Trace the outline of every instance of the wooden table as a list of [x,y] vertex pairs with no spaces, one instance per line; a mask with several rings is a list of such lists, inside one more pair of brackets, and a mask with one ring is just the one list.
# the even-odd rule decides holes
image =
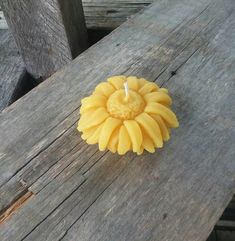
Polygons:
[[[159,0],[140,14],[125,23],[97,44],[86,51],[72,62],[0,114],[0,205],[1,215],[0,236],[1,241],[34,240],[124,241],[170,241],[203,241],[207,238],[235,191],[235,98],[234,94],[235,86],[235,2],[231,0]],[[106,152],[99,152],[96,146],[88,146],[81,139],[75,128],[79,117],[80,99],[90,93],[94,87],[108,76],[118,74],[143,76],[169,89],[174,101],[173,108],[179,118],[180,128],[173,131],[171,141],[154,154],[146,154],[139,156],[129,154],[122,157]]]

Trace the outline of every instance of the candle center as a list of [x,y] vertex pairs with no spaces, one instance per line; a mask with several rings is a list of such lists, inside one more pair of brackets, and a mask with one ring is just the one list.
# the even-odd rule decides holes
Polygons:
[[133,119],[144,110],[145,106],[146,105],[144,100],[140,94],[132,90],[128,90],[128,100],[126,100],[126,97],[125,90],[119,90],[115,91],[109,98],[107,102],[107,109],[111,116],[124,120]]

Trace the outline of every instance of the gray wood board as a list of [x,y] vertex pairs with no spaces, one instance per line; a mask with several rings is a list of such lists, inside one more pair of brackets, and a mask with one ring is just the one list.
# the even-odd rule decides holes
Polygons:
[[18,87],[22,81],[25,75],[25,70],[23,61],[19,53],[14,41],[13,37],[10,32],[6,29],[5,30],[1,29],[0,30],[0,111],[2,110],[10,104],[16,92]]
[[8,27],[4,16],[2,11],[1,10],[1,6],[0,8],[0,29],[7,29]]
[[[235,57],[234,34],[235,18],[233,1],[185,0],[165,1],[161,0],[145,10],[143,14],[131,19],[104,39],[81,55],[65,68],[55,74],[5,111],[0,116],[1,155],[0,178],[1,183],[0,196],[1,210],[5,211],[21,196],[28,192],[34,193],[28,200],[1,224],[0,233],[2,240],[125,240],[180,240],[201,241],[206,240],[232,196],[235,187],[234,138],[234,85]],[[173,108],[180,119],[180,128],[172,132],[172,140],[154,155],[147,154],[137,157],[132,154],[122,157],[108,153],[98,152],[96,146],[87,146],[80,138],[75,129],[75,124],[79,117],[78,112],[81,98],[91,92],[95,85],[106,77],[115,74],[134,74],[155,81],[169,89],[174,101]]]
[[124,22],[129,18],[150,4],[157,1],[155,0],[119,0],[115,1],[99,0],[83,0],[84,11],[87,27],[91,29],[113,29],[117,27]]
[[[142,1],[134,0],[117,0],[113,1],[101,0],[83,0],[83,6],[85,17],[87,28],[92,29],[113,29],[117,27],[124,22],[131,16],[150,4],[154,2],[154,0],[140,0]],[[0,28],[2,27],[6,28],[6,22],[0,19]],[[2,14],[0,8],[0,16]]]
[[10,29],[13,34],[26,66],[27,71],[36,79],[40,78],[45,79],[69,62],[80,53],[86,49],[87,45],[87,36],[82,6],[82,2],[79,0],[64,1],[50,0],[47,1],[41,0],[36,1],[32,0],[22,0],[18,1],[6,0],[2,0],[0,3]]

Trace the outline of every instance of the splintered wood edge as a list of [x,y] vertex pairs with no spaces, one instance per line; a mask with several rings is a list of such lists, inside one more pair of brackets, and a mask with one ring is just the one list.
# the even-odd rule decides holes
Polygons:
[[31,197],[34,195],[31,191],[27,191],[25,194],[18,199],[8,208],[0,215],[0,224],[1,224],[11,217],[14,213],[22,207],[29,199]]

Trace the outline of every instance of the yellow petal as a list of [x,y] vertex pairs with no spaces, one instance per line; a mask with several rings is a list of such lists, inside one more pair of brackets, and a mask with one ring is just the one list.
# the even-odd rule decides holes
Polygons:
[[143,153],[144,149],[142,146],[141,146],[139,150],[137,151],[137,155],[141,155]]
[[150,92],[152,93],[147,93],[144,97],[144,98],[146,101],[147,102],[157,102],[162,104],[167,105],[167,106],[172,104],[172,101],[169,95],[163,92]]
[[110,138],[113,132],[117,127],[121,125],[121,121],[115,118],[109,117],[105,122],[101,131],[99,139],[99,149],[100,151],[104,151],[108,144]]
[[139,78],[138,81],[139,82],[139,86],[140,88],[145,85],[148,81],[147,80],[143,78]]
[[91,109],[86,112],[81,114],[80,117],[79,121],[78,122],[78,128],[77,128],[80,132],[81,130],[79,128],[81,126],[85,124],[83,123],[86,123],[89,118],[90,120],[91,115],[97,110],[97,108],[93,108]]
[[102,94],[107,97],[109,97],[115,90],[115,89],[110,83],[106,82],[102,82],[96,86],[94,93]]
[[163,146],[163,142],[161,133],[160,128],[155,120],[146,113],[143,113],[141,114],[135,118],[136,120],[146,132],[153,141],[155,146],[157,147],[161,147]]
[[126,80],[126,77],[123,75],[119,75],[121,76],[113,76],[107,79],[107,81],[111,84],[112,84],[113,87],[117,89],[123,89],[123,85]]
[[145,132],[146,131],[141,132],[143,133],[143,141],[142,145],[144,149],[151,153],[154,153],[155,151],[155,149],[154,144],[152,140]]
[[121,126],[119,133],[118,151],[119,156],[120,155],[124,155],[127,151],[129,151],[131,147],[131,141],[129,135],[125,126],[123,126],[125,125]]
[[165,88],[159,88],[159,90],[158,91],[168,94],[168,90]]
[[92,127],[100,124],[110,116],[104,107],[101,107],[97,109],[97,110],[90,114],[90,116],[86,116],[86,118],[83,118],[84,113],[79,121],[78,125],[78,129],[79,131],[83,131]]
[[142,142],[143,139],[141,130],[138,124],[135,120],[126,120],[125,122],[124,120],[124,125],[126,128],[131,140],[132,144],[133,152],[137,152],[140,149]]
[[133,76],[129,76],[128,78],[127,76],[127,81],[129,89],[131,89],[137,91],[138,91],[139,87],[139,85],[137,77]]
[[120,127],[116,128],[110,138],[108,145],[108,149],[113,153],[114,153],[118,150],[117,149],[119,137],[119,133]]
[[107,99],[105,96],[97,95],[92,95],[90,96],[85,98],[81,100],[82,105],[80,109],[80,113],[82,114],[91,109],[97,107],[95,108],[100,107],[101,107],[106,105]]
[[153,91],[159,90],[158,89],[159,87],[154,83],[153,82],[149,82],[147,83],[142,87],[139,89],[139,93],[142,95],[144,95]]
[[169,131],[167,126],[166,125],[164,121],[161,117],[160,115],[156,114],[150,114],[151,117],[156,120],[159,125],[159,126],[161,130],[162,136],[164,141],[166,141],[170,139]]
[[85,140],[92,136],[96,130],[97,128],[97,126],[93,127],[92,127],[82,132],[84,133],[81,135],[81,137],[84,141]]
[[145,112],[149,113],[158,114],[170,125],[168,126],[175,128],[179,126],[179,124],[176,115],[168,108],[161,104],[157,103],[150,103],[146,106],[145,111]]
[[87,143],[90,144],[94,144],[98,143],[99,138],[102,128],[104,124],[103,122],[102,124],[97,127],[96,128],[92,135],[87,139]]

